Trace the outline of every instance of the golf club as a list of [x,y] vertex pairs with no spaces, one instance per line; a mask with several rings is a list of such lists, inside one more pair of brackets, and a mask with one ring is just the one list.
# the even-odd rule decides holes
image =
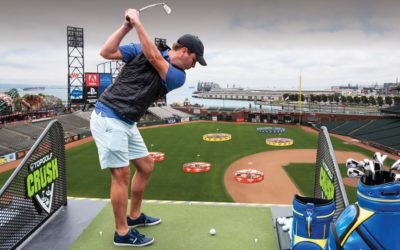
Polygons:
[[391,169],[390,167],[390,172],[391,174],[393,170],[400,170],[400,159],[398,160],[392,164]]
[[379,152],[375,152],[373,158],[375,165],[375,170],[378,170],[383,171],[384,169],[384,161],[386,160],[387,156],[388,155],[381,155],[381,153]]
[[394,178],[394,182],[399,182],[400,180],[400,174],[396,174]]
[[373,159],[376,161],[381,161],[381,153],[379,152],[375,152],[373,156]]
[[353,178],[359,178],[365,175],[366,174],[362,171],[356,168],[349,168],[347,171],[347,173],[348,177]]
[[[166,14],[170,14],[172,10],[171,9],[167,4],[163,3],[154,3],[156,4],[151,4],[141,8],[137,11],[141,12],[149,8],[154,7],[160,5],[162,5]],[[130,19],[127,15],[126,19],[129,23],[130,21]]]
[[364,164],[365,173],[367,173],[367,176],[371,175],[372,177],[372,181],[375,181],[375,170],[373,161],[366,159],[364,160],[365,166]]
[[363,161],[357,161],[351,158],[349,158],[346,162],[346,167],[349,168],[360,168],[365,166],[363,165],[365,165]]

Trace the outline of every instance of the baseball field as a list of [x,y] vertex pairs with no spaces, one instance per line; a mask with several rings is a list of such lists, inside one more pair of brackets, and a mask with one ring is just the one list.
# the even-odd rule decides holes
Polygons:
[[[149,228],[141,228],[140,232],[155,237],[158,241],[148,249],[275,249],[277,244],[273,227],[272,207],[289,206],[294,193],[313,196],[315,160],[318,134],[298,126],[279,126],[286,128],[283,134],[268,134],[256,132],[258,128],[272,125],[241,123],[194,122],[169,126],[141,128],[141,132],[150,151],[165,153],[164,161],[155,163],[155,169],[144,197],[143,211],[164,218],[161,226]],[[67,191],[71,205],[70,209],[74,209],[74,200],[93,200],[92,198],[109,199],[110,176],[107,170],[100,170],[96,145],[91,141],[66,150],[67,182]],[[70,249],[112,249],[113,221],[111,204],[107,201],[106,205],[90,224],[80,232],[74,232],[79,236],[68,244]],[[356,159],[371,158],[373,152],[336,138],[330,137],[338,160],[342,177],[346,177],[346,169],[343,163],[349,156]],[[264,170],[265,180],[255,184],[244,184],[234,181],[232,169],[238,168],[258,168]],[[188,173],[183,171],[183,164],[198,161],[211,163],[211,170],[203,173]],[[290,146],[278,147],[266,144],[266,138],[282,137],[292,139],[294,143]],[[231,140],[220,142],[203,141],[203,134],[226,133],[231,135]],[[276,197],[285,196],[285,202],[257,202],[259,197],[268,198],[274,192]],[[345,186],[350,203],[356,202],[356,189],[353,184]],[[0,187],[6,182],[13,170],[0,173]],[[208,231],[214,226],[217,230],[217,236],[210,236]],[[393,163],[393,159],[387,159],[387,164]],[[282,188],[275,188],[278,182]]]
[[[286,131],[282,134],[267,134],[259,133],[255,130],[266,125],[254,124],[247,124],[207,122],[198,122],[169,126],[140,129],[150,151],[156,151],[165,153],[165,160],[156,164],[155,169],[145,194],[145,199],[158,200],[230,202],[234,201],[226,190],[224,183],[224,173],[232,163],[245,156],[267,151],[298,149],[316,149],[317,141],[317,134],[308,132],[296,126],[285,126]],[[66,151],[67,165],[67,174],[68,196],[76,197],[109,198],[110,177],[107,170],[100,170],[98,160],[97,151],[94,142],[90,142]],[[290,150],[287,156],[290,163],[285,169],[289,176],[301,193],[305,195],[312,195],[313,184],[314,180],[313,164],[296,164],[299,162],[290,162]],[[210,172],[192,174],[181,171],[184,163],[194,161],[210,162],[212,166]],[[348,144],[341,140],[331,137],[334,149],[340,151],[358,152],[370,158],[374,152],[352,145]],[[221,142],[207,142],[202,140],[202,136],[208,133],[228,133],[232,135],[232,140]],[[286,147],[276,147],[265,144],[265,140],[272,137],[282,137],[294,139],[293,145]],[[355,200],[355,187],[346,187],[351,202]],[[12,171],[0,174],[0,185],[4,183]],[[344,167],[342,163],[342,177],[346,176]],[[273,176],[273,172],[267,172],[266,175]],[[386,163],[391,164],[391,158]],[[268,165],[268,159],[263,164]]]

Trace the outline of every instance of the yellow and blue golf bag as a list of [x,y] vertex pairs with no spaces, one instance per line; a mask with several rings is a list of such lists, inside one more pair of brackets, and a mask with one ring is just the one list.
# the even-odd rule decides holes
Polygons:
[[400,249],[400,242],[399,238],[400,226],[400,182],[394,180],[394,175],[388,171],[381,171],[373,182],[368,176],[363,176],[358,183],[357,193],[358,203],[349,206],[342,212],[334,223],[332,223],[329,238],[325,249],[341,249],[346,250],[361,249],[365,250],[374,249],[382,249],[391,250]]
[[291,234],[291,248],[294,250],[319,250],[324,249],[329,232],[329,227],[333,219],[335,208],[335,204],[333,200],[317,199],[319,198],[302,197],[295,194],[293,202],[293,220]]

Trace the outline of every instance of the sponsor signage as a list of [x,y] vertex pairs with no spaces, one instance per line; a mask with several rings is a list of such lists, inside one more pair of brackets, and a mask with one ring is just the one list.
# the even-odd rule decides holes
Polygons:
[[98,88],[96,87],[86,87],[86,93],[85,91],[86,97],[86,103],[96,103],[96,102],[98,98]]
[[85,73],[85,103],[93,104],[97,102],[98,96],[99,96],[98,91],[100,84],[100,77],[98,73]]
[[107,87],[112,84],[112,74],[110,73],[99,73],[100,84],[98,92],[100,93],[98,95],[100,96]]
[[82,87],[76,86],[74,86],[70,94],[72,100],[73,99],[82,99],[83,97],[83,92]]
[[99,74],[95,73],[85,73],[85,86],[88,87],[98,87],[99,85]]
[[35,202],[44,210],[48,213],[50,213],[53,199],[54,183],[60,176],[57,158],[53,156],[53,152],[51,152],[41,157],[36,161],[32,163],[28,166],[28,174],[25,179],[26,198],[33,199],[34,203]]
[[16,155],[15,153],[11,153],[9,154],[5,154],[7,155],[0,156],[0,165],[8,163],[16,160]]
[[88,103],[92,104],[96,103],[97,100],[103,91],[111,84],[112,84],[112,74],[110,73],[85,73],[85,102]]

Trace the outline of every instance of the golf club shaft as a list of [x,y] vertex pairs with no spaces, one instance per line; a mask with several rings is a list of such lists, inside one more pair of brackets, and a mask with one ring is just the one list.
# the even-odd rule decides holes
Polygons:
[[[145,6],[138,10],[138,12],[141,12],[146,9],[160,5],[165,5],[165,3],[154,3],[156,4],[152,4]],[[130,19],[127,15],[126,17],[126,21],[130,22]]]

